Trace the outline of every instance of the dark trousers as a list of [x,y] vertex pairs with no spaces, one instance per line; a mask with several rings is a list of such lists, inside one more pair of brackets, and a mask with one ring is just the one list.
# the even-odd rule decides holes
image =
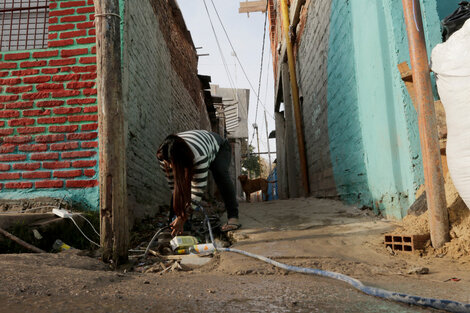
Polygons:
[[230,144],[228,140],[224,140],[219,149],[219,151],[214,161],[211,163],[209,168],[211,172],[220,194],[222,196],[227,212],[227,218],[238,218],[238,201],[237,203],[235,188],[232,180],[230,176],[229,170],[231,161],[231,148]]
[[[238,201],[237,203],[235,188],[229,172],[231,160],[231,147],[228,140],[224,140],[221,144],[218,152],[214,161],[210,164],[209,168],[211,172],[220,194],[222,196],[227,212],[227,218],[238,218]],[[170,204],[170,222],[172,221],[175,215],[173,208],[173,195]]]

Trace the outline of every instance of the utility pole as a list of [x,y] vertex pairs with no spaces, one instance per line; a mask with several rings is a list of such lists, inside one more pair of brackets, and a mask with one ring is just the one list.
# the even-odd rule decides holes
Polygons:
[[102,254],[102,261],[107,262],[113,261],[114,267],[128,260],[129,235],[126,174],[126,154],[124,120],[124,115],[122,99],[121,49],[120,30],[119,0],[94,0],[95,9],[97,72],[98,115],[99,131],[99,179],[100,201],[100,227]]
[[402,0],[409,45],[410,58],[412,70],[413,84],[415,92],[418,115],[418,120],[422,154],[429,219],[430,233],[432,245],[436,249],[442,247],[445,243],[449,241],[449,226],[441,159],[434,104],[430,76],[430,72],[425,42],[424,31],[421,13],[420,2],[412,0]]
[[[256,133],[257,140],[257,144],[258,154],[260,151],[259,140],[258,125],[255,123],[253,123],[253,126]],[[260,174],[259,177],[261,177],[261,159],[259,153],[258,155],[258,162],[260,170]]]
[[[270,174],[272,170],[271,163],[271,157],[270,150],[269,137],[268,126],[266,114],[266,111],[264,111],[265,125],[266,130],[267,146],[268,154],[269,170],[269,174]],[[259,150],[258,152],[260,152]]]

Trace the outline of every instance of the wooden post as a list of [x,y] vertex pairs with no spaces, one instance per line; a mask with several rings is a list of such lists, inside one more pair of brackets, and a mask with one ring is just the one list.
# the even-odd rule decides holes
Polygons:
[[290,26],[289,11],[287,3],[287,0],[281,0],[282,26],[283,31],[286,42],[286,47],[288,58],[289,71],[294,113],[298,146],[301,174],[304,191],[304,196],[309,196],[310,190],[308,176],[308,170],[306,156],[305,143],[302,122],[302,117],[300,109],[299,97],[295,66],[295,62],[292,44],[289,35]]
[[449,241],[449,226],[441,159],[440,154],[440,150],[434,104],[425,41],[420,5],[420,1],[408,0],[402,0],[409,45],[410,57],[412,72],[413,85],[415,93],[415,100],[417,105],[419,129],[421,145],[428,210],[431,241],[434,248],[439,248]]
[[126,170],[126,154],[124,120],[122,97],[121,54],[119,0],[94,0],[96,12],[95,16],[97,49],[97,77],[99,133],[99,177],[100,199],[100,226],[102,253],[103,261],[108,262],[112,260],[115,266],[127,261],[129,241],[129,233],[127,199]]

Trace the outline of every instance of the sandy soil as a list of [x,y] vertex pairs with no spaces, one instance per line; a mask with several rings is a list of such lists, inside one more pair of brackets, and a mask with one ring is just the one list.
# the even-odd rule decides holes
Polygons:
[[[398,304],[364,295],[341,282],[320,277],[289,273],[252,259],[232,253],[224,253],[214,258],[209,264],[191,271],[167,273],[139,273],[131,271],[112,271],[97,259],[81,255],[77,250],[55,254],[0,255],[1,276],[0,293],[0,306],[3,312],[143,312],[423,312],[428,310]],[[262,203],[242,204],[240,209],[243,228],[233,234],[235,247],[267,256],[288,264],[311,267],[340,272],[357,278],[370,285],[411,294],[470,302],[467,290],[470,285],[470,267],[467,262],[445,256],[439,257],[407,253],[391,255],[383,246],[383,235],[394,229],[396,224],[374,217],[370,212],[347,206],[335,201],[313,199],[309,198]],[[409,274],[410,269],[420,266],[429,268],[430,273],[426,275]],[[448,281],[452,277],[460,277],[460,281]]]

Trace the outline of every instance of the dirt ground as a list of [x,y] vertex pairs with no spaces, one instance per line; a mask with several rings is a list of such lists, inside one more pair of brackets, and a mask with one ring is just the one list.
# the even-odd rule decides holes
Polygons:
[[[140,273],[132,271],[112,271],[97,259],[81,255],[80,251],[68,251],[56,254],[20,254],[0,255],[1,278],[0,291],[0,305],[2,312],[248,312],[427,312],[432,310],[398,304],[362,294],[346,284],[332,279],[286,272],[245,256],[229,253],[218,254],[207,264],[195,270],[166,273]],[[465,258],[455,258],[445,255],[431,255],[405,252],[391,255],[383,245],[383,235],[393,230],[397,223],[376,217],[371,212],[344,205],[336,201],[308,198],[306,199],[283,200],[261,203],[241,204],[240,217],[244,228],[232,234],[233,247],[270,257],[284,263],[339,272],[357,278],[365,284],[415,295],[454,300],[469,303],[470,265]],[[413,274],[413,269],[427,267],[430,272],[425,275]]]

